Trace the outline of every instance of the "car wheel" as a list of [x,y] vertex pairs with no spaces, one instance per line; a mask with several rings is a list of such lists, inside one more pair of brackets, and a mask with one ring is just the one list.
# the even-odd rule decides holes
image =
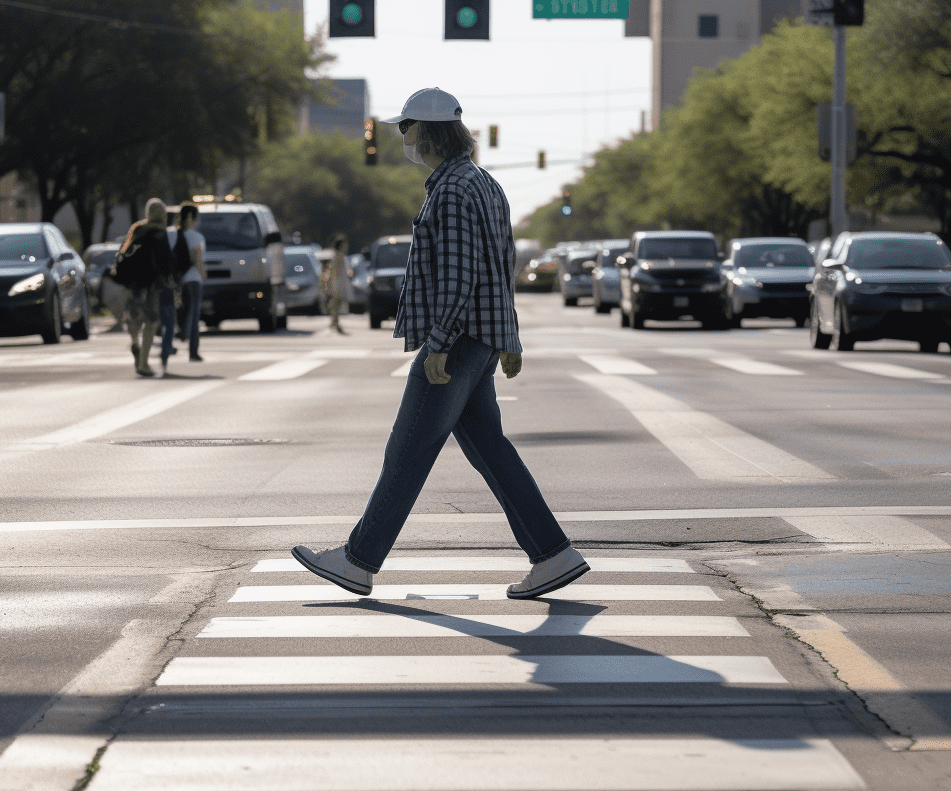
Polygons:
[[276,329],[287,329],[288,324],[288,320],[286,315],[276,318]]
[[629,317],[630,326],[634,329],[639,330],[644,329],[644,315],[636,313],[632,305],[631,313]]
[[47,317],[47,325],[41,333],[44,344],[55,344],[60,342],[62,331],[62,318],[60,306],[60,299],[58,293],[54,291],[48,303],[49,307],[49,314]]
[[603,303],[600,297],[600,292],[595,292],[594,297],[594,308],[596,313],[601,314],[609,314],[611,311],[611,303]]
[[564,301],[564,305],[567,307],[574,307],[578,305],[578,298],[574,297],[570,298],[565,296]]
[[920,352],[932,354],[937,353],[940,341],[936,339],[921,339],[919,343]]
[[370,310],[369,315],[369,324],[371,329],[380,329],[384,319],[383,315]]
[[738,312],[736,310],[732,298],[727,298],[724,303],[724,322],[728,328],[741,328],[742,314],[742,310]]
[[89,339],[90,332],[89,303],[85,293],[82,299],[81,314],[79,319],[70,324],[69,333],[74,340],[80,341]]
[[620,314],[620,324],[621,328],[630,328],[630,322],[628,313],[622,308]]
[[795,326],[802,329],[806,324],[809,319],[809,317],[805,315],[801,315],[794,317]]
[[818,316],[818,311],[814,300],[810,300],[810,343],[813,348],[822,350],[829,349],[831,341],[831,336],[821,331]]
[[852,351],[854,348],[854,340],[849,332],[845,329],[846,323],[845,311],[840,302],[837,301],[834,306],[833,319],[834,323],[831,347],[838,351]]

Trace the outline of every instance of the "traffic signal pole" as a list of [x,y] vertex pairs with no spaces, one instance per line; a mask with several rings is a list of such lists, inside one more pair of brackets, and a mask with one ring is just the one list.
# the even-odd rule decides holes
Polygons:
[[831,111],[831,130],[832,134],[831,157],[831,199],[830,212],[831,238],[835,237],[848,229],[846,202],[846,50],[846,28],[841,25],[834,25],[834,50],[833,99]]

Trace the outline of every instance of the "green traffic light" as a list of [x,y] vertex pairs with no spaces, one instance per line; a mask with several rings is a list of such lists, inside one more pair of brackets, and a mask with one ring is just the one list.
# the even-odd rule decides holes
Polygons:
[[456,13],[456,21],[459,26],[467,29],[472,27],[478,22],[478,14],[472,7],[464,6]]
[[344,22],[350,25],[357,25],[363,20],[363,9],[358,3],[349,3],[341,10],[341,15]]

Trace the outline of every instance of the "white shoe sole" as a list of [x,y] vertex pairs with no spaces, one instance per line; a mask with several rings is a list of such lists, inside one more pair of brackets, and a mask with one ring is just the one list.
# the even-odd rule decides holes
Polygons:
[[513,591],[511,588],[507,590],[507,597],[511,599],[527,599],[534,598],[559,589],[566,586],[590,570],[590,566],[583,560],[580,564],[556,578],[541,585],[525,591]]
[[342,577],[315,565],[297,551],[297,547],[294,547],[291,551],[292,556],[306,568],[313,573],[327,580],[352,593],[365,596],[370,594],[372,590],[372,586],[367,586]]

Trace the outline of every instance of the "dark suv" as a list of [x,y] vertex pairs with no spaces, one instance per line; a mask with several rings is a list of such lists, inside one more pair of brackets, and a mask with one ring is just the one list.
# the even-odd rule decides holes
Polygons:
[[701,231],[644,231],[633,234],[630,252],[624,255],[624,263],[620,268],[621,327],[643,328],[645,319],[674,320],[689,317],[702,322],[705,327],[720,329],[728,327],[725,297],[725,280],[720,267],[721,258],[713,234]]
[[395,317],[401,291],[406,272],[413,235],[383,236],[369,246],[369,267],[367,305],[371,329],[380,329],[383,320]]

